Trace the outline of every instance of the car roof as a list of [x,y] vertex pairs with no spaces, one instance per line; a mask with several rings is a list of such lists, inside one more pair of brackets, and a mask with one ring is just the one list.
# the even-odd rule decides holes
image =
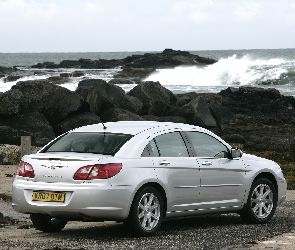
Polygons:
[[[84,126],[73,130],[70,132],[104,132],[119,133],[135,135],[149,129],[158,128],[178,128],[191,127],[197,128],[197,126],[193,126],[188,124],[178,123],[167,122],[145,121],[120,121],[116,122],[112,122],[102,123]],[[103,128],[106,127],[106,129]]]

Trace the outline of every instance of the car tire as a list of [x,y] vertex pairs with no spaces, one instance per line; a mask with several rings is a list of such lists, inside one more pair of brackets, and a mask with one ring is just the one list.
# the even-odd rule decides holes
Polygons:
[[163,203],[162,198],[159,192],[154,187],[150,186],[145,186],[137,192],[134,198],[131,206],[129,215],[127,219],[124,223],[135,236],[148,236],[152,235],[156,233],[160,227],[163,219]]
[[247,202],[244,207],[240,214],[241,217],[245,222],[255,224],[260,224],[267,223],[273,216],[275,212],[277,205],[277,192],[273,184],[269,179],[265,178],[260,178],[255,180],[252,185],[249,194]]
[[64,228],[68,221],[56,219],[46,214],[32,214],[31,213],[30,218],[33,224],[36,229],[45,232],[58,232],[60,231]]

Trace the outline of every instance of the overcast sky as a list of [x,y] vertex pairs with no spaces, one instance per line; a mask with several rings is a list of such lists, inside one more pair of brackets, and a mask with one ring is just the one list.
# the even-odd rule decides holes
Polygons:
[[295,0],[262,0],[258,1],[238,0],[0,0],[0,52],[101,52],[124,51],[161,51],[166,48],[181,50],[213,50],[236,49],[262,49],[295,48]]

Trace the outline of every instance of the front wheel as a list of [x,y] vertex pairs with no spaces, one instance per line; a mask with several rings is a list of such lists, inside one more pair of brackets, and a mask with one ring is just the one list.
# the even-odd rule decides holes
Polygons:
[[45,214],[31,214],[30,217],[33,224],[36,229],[45,232],[58,232],[62,230],[65,226],[67,223],[67,221],[54,218],[49,215]]
[[160,194],[155,188],[150,186],[146,186],[139,190],[135,196],[133,202],[131,206],[129,215],[126,221],[125,220],[125,225],[130,229],[132,233],[138,236],[149,236],[155,234],[158,229],[159,229],[162,222],[163,216],[163,202]]
[[253,182],[252,186],[250,190],[248,199],[243,210],[240,214],[241,218],[245,221],[249,223],[260,223],[260,224],[268,222],[273,216],[275,212],[277,205],[277,193],[275,188],[273,184],[269,179],[265,178],[260,178]]

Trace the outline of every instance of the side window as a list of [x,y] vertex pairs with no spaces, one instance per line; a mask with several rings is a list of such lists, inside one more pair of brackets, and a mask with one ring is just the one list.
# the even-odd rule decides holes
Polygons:
[[208,157],[223,158],[227,158],[228,156],[228,150],[226,146],[219,141],[213,137],[204,133],[196,132],[186,132],[190,138],[191,141],[198,157]]
[[154,141],[155,140],[151,140],[146,146],[141,156],[144,157],[159,157],[159,153],[156,145]]
[[[164,157],[189,157],[188,152],[183,140],[179,132],[173,132],[161,135],[160,135],[155,138],[154,139],[154,146],[156,146],[155,150],[156,149],[158,149],[159,155],[157,156]],[[151,142],[151,147],[153,148],[152,144]]]

